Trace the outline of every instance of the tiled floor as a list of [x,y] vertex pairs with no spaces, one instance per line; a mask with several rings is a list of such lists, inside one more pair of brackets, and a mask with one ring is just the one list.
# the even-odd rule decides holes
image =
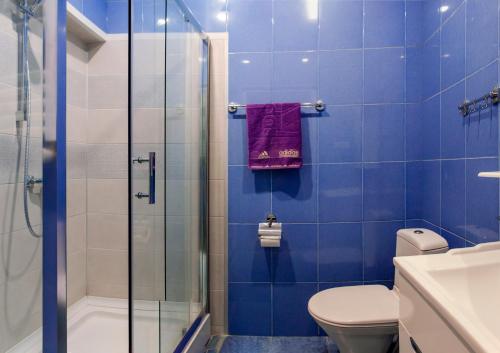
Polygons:
[[210,344],[210,348],[206,353],[337,353],[338,351],[333,343],[329,343],[327,337],[265,337],[243,336],[228,336],[224,337],[215,337]]

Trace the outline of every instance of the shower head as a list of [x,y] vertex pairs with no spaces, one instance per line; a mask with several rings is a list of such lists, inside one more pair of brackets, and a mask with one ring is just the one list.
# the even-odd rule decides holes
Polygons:
[[31,16],[35,16],[36,13],[43,2],[43,0],[19,0],[18,6],[22,12],[26,13]]

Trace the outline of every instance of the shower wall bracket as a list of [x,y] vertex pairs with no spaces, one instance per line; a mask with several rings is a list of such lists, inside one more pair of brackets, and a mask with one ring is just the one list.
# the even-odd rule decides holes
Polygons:
[[27,182],[27,187],[32,194],[39,195],[41,194],[43,185],[43,181],[41,178],[37,178],[32,176],[29,176]]

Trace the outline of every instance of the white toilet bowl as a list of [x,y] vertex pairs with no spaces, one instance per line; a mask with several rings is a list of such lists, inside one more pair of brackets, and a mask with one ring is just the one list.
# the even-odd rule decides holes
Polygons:
[[317,294],[310,299],[308,307],[309,312],[318,324],[336,343],[341,353],[386,353],[394,340],[394,336],[398,331],[398,297],[394,292],[381,285],[342,287],[326,290]]
[[[395,291],[380,285],[374,285],[341,287],[325,290],[318,293],[311,298],[308,305],[309,312],[314,319],[335,342],[341,353],[386,353],[398,331],[398,314],[399,298],[397,294],[397,287],[399,279],[399,275],[396,270],[395,281]],[[412,229],[398,230],[397,237],[396,256],[412,256],[445,253],[448,249],[448,244],[446,240],[434,232],[426,229]]]
[[317,322],[334,341],[341,353],[388,353],[389,348],[393,342],[398,330],[398,325],[386,326],[347,327],[337,326],[330,324],[321,324],[318,320]]

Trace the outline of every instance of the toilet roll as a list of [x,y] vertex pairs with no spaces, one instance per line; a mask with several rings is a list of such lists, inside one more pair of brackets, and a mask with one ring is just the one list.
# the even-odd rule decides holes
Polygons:
[[261,247],[267,248],[268,247],[273,248],[280,247],[280,238],[270,237],[260,237],[260,241]]
[[[260,228],[258,233],[260,237],[281,237],[282,231],[281,233],[281,229],[274,228],[264,229]],[[267,225],[266,226],[267,228]]]
[[262,247],[280,247],[281,238],[282,234],[282,223],[273,223],[270,228],[268,223],[260,223],[259,226],[258,234],[261,246]]

